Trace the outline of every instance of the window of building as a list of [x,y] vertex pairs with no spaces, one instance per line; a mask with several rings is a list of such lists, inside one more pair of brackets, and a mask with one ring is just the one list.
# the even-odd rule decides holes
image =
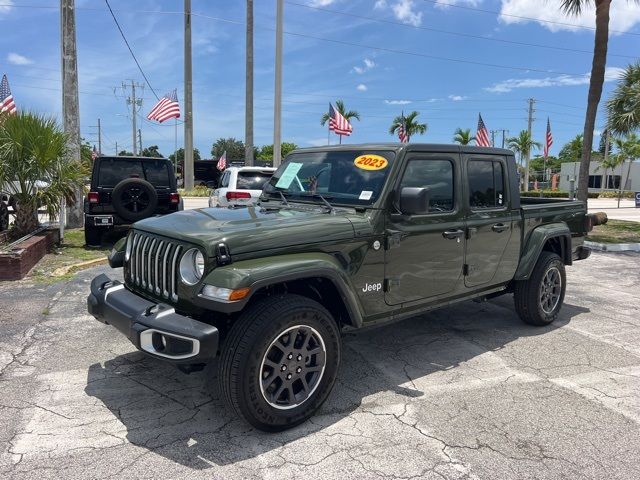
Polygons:
[[608,182],[607,183],[607,188],[610,189],[618,189],[620,188],[621,176],[619,175],[609,175],[607,178]]
[[588,188],[601,188],[602,182],[602,176],[598,175],[590,175],[589,177],[588,184]]

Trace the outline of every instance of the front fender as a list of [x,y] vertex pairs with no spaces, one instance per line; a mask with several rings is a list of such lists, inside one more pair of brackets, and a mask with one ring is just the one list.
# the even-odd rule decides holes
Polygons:
[[354,325],[362,326],[362,310],[349,276],[337,259],[330,254],[319,253],[310,253],[294,254],[240,261],[213,270],[206,276],[203,283],[233,290],[250,287],[251,291],[249,296],[242,300],[233,302],[226,302],[216,301],[198,296],[198,303],[203,307],[228,313],[242,310],[250,301],[252,296],[261,288],[293,280],[308,278],[323,278],[331,281],[340,294]]
[[561,238],[563,247],[563,261],[567,264],[571,264],[571,233],[569,228],[566,223],[556,222],[536,227],[530,234],[522,252],[520,262],[514,277],[515,280],[525,280],[529,278],[546,242],[552,238]]

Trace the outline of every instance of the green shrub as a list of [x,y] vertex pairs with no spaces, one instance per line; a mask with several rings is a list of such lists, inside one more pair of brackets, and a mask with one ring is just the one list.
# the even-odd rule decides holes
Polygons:
[[[598,198],[618,198],[620,192],[616,191],[607,191],[599,193]],[[634,192],[624,191],[623,190],[621,197],[624,198],[628,198],[632,199],[635,198]]]
[[196,186],[191,190],[187,191],[184,189],[178,189],[179,194],[184,197],[209,197],[210,193],[210,188],[201,186]]
[[[544,198],[569,198],[569,192],[557,190],[532,190],[527,192],[520,192],[521,197],[538,197],[542,196]],[[599,193],[595,192],[588,192],[588,198],[598,198]]]

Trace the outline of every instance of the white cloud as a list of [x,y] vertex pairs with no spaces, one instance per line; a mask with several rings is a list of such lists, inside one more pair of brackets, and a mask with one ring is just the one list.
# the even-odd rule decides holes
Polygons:
[[451,6],[460,4],[472,7],[476,7],[482,3],[482,0],[437,0],[435,6],[435,7],[443,9],[447,9]]
[[[537,78],[509,79],[495,84],[490,87],[485,88],[485,90],[494,93],[505,93],[520,88],[541,88],[563,86],[588,85],[590,80],[590,73],[576,76],[568,75],[560,75],[553,77]],[[617,80],[624,71],[624,68],[614,67],[607,67],[605,73],[605,81],[610,81]]]
[[306,140],[306,143],[311,146],[322,146],[327,145],[327,139],[325,136],[324,138],[310,139]]
[[362,84],[357,85],[356,89],[359,91],[367,91],[367,86],[361,83]]
[[[506,24],[526,23],[532,20],[516,17],[528,17],[537,20],[539,24],[553,32],[564,30],[574,31],[581,30],[576,26],[545,22],[556,22],[591,27],[595,27],[595,9],[594,2],[587,2],[580,16],[564,16],[561,12],[561,0],[550,0],[543,6],[539,0],[502,0],[502,4],[499,19]],[[612,35],[617,34],[612,31],[626,32],[640,22],[640,9],[633,1],[616,1],[611,4],[609,27]]]
[[3,14],[7,13],[10,11],[11,11],[13,3],[12,0],[4,0],[2,3],[4,4],[0,6],[0,15]]
[[337,0],[311,0],[309,4],[314,7],[323,7],[328,6],[334,3]]
[[19,54],[15,53],[12,52],[7,55],[7,61],[12,64],[15,65],[28,65],[33,63],[33,60]]
[[409,100],[384,100],[384,103],[388,105],[405,105],[410,104],[413,102]]
[[456,95],[449,95],[448,98],[453,101],[461,101],[467,99],[467,97],[466,96]]
[[363,63],[365,65],[359,66],[354,66],[352,70],[353,71],[358,74],[362,74],[369,70],[370,70],[376,66],[376,63],[372,60],[368,58],[364,58]]
[[394,2],[389,2],[385,0],[377,0],[374,5],[374,9],[383,10],[389,8],[393,11],[395,18],[403,23],[415,26],[418,26],[422,24],[422,12],[416,12],[415,7],[414,0],[397,0]]

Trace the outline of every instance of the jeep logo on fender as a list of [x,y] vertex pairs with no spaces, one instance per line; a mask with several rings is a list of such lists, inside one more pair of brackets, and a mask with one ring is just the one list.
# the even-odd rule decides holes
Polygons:
[[366,283],[362,290],[364,293],[369,292],[376,291],[381,291],[382,289],[382,284],[380,283],[370,284]]

